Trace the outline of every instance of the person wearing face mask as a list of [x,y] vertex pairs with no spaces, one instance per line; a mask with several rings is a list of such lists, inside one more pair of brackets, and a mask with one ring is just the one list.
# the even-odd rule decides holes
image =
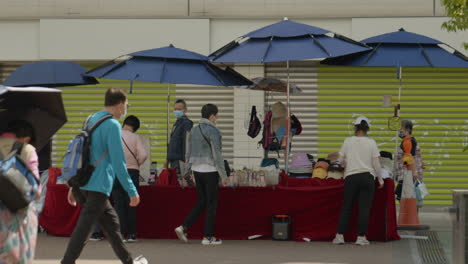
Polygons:
[[[403,120],[402,123],[401,128],[399,132],[399,136],[402,140],[395,157],[396,161],[396,177],[398,181],[398,185],[395,191],[396,197],[399,201],[401,198],[403,186],[403,179],[408,170],[411,172],[414,180],[422,180],[423,176],[423,170],[425,169],[425,165],[422,159],[422,154],[421,149],[414,136],[412,136],[413,127],[413,123],[409,120]],[[418,207],[422,207],[422,199],[418,203]],[[412,184],[408,186],[414,186]]]
[[181,181],[181,175],[186,175],[185,167],[185,157],[187,141],[187,135],[191,130],[193,126],[193,122],[186,116],[187,106],[185,101],[179,98],[174,105],[174,115],[177,119],[173,126],[170,137],[170,141],[168,147],[166,168],[168,164],[170,168],[176,169],[178,176]]
[[118,181],[129,197],[129,205],[135,207],[139,204],[140,198],[136,188],[127,170],[122,140],[122,133],[120,124],[116,119],[125,117],[128,105],[127,94],[123,89],[109,88],[105,95],[105,105],[104,109],[93,114],[89,118],[88,125],[92,125],[106,115],[112,115],[113,118],[106,119],[94,130],[91,136],[90,163],[95,164],[97,160],[102,160],[94,170],[87,184],[79,188],[70,188],[68,195],[68,201],[73,207],[80,203],[82,207],[78,221],[71,236],[63,258],[61,264],[74,264],[79,257],[96,223],[108,239],[115,253],[123,264],[148,264],[147,260],[141,255],[134,260],[123,242],[118,217],[109,199],[115,180]]
[[203,105],[202,112],[202,118],[197,126],[193,128],[190,136],[186,159],[189,166],[194,173],[198,198],[196,205],[181,225],[175,229],[176,234],[181,241],[188,242],[187,235],[187,231],[201,215],[207,209],[204,236],[202,241],[202,245],[221,245],[222,241],[214,236],[215,221],[218,199],[218,184],[221,177],[223,185],[227,185],[229,182],[222,155],[222,140],[220,131],[216,126],[216,122],[218,118],[218,109],[216,105],[211,104]]

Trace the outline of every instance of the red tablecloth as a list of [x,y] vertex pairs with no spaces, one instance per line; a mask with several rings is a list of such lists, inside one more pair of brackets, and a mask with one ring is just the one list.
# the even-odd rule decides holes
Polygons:
[[[343,197],[343,180],[295,179],[289,178],[287,183],[283,178],[280,185],[289,185],[263,188],[247,187],[221,187],[219,193],[219,202],[217,216],[216,235],[223,239],[246,239],[252,235],[263,235],[265,239],[271,237],[271,217],[276,214],[286,214],[291,216],[292,222],[292,239],[302,242],[304,237],[313,240],[331,240],[336,232],[338,219]],[[154,185],[140,187],[141,203],[138,208],[137,232],[138,237],[145,238],[176,239],[173,229],[181,223],[196,201],[196,192],[194,188],[182,188],[174,186],[158,186]],[[45,208],[40,219],[40,223],[50,234],[62,236],[70,235],[78,218],[80,209],[71,207],[67,202],[67,187],[63,185],[48,184]],[[396,215],[394,197],[394,185],[392,180],[386,180],[384,188],[376,191],[372,209],[370,222],[367,236],[369,240],[386,241],[399,239],[396,223]],[[197,221],[189,232],[189,238],[201,238],[203,229],[204,217]],[[356,211],[350,224],[351,230],[344,236],[348,240],[356,240]]]

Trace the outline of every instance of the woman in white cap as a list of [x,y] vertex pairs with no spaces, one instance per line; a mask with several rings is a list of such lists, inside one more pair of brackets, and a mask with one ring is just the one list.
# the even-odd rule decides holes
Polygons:
[[345,169],[344,199],[339,221],[337,234],[333,242],[335,244],[344,244],[344,239],[343,235],[347,232],[350,218],[355,200],[357,199],[359,208],[358,223],[358,237],[355,243],[358,245],[369,245],[369,241],[365,237],[369,220],[370,210],[374,196],[375,182],[375,178],[377,178],[380,189],[384,184],[381,174],[381,168],[379,159],[380,154],[375,140],[368,138],[367,135],[370,126],[370,122],[365,116],[360,116],[353,122],[356,135],[346,138],[339,152],[339,161],[344,165]]

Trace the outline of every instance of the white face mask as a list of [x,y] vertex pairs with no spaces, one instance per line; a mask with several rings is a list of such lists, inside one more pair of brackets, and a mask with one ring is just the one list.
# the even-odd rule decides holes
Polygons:
[[121,115],[119,119],[121,119],[125,118],[125,117],[127,114],[127,109],[125,109],[124,113]]

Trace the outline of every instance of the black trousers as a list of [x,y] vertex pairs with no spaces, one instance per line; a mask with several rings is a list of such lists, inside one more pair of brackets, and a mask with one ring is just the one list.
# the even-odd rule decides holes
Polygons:
[[76,226],[69,241],[65,254],[61,262],[63,264],[74,264],[80,255],[96,223],[98,223],[101,229],[109,240],[112,247],[115,253],[123,264],[132,264],[133,262],[131,255],[123,243],[120,231],[119,221],[116,213],[109,200],[108,196],[102,193],[82,190],[73,187],[73,193],[78,203],[79,203],[83,206]]
[[[114,202],[114,206],[117,213],[119,217],[121,230],[121,235],[136,235],[136,207],[129,206],[130,200],[127,193],[123,188],[118,180],[115,180],[114,187],[112,193],[112,197]],[[140,187],[139,186],[139,170],[131,169],[127,169],[136,188]]]
[[341,213],[339,218],[338,231],[339,234],[345,234],[347,231],[354,203],[357,199],[358,203],[358,232],[359,236],[364,236],[367,230],[372,202],[374,197],[375,183],[374,177],[369,173],[360,173],[347,176],[345,180],[344,189],[344,199]]
[[197,202],[195,206],[182,224],[187,229],[191,227],[194,223],[206,209],[207,211],[206,215],[204,237],[212,237],[214,233],[215,225],[215,220],[218,201],[218,192],[219,174],[216,172],[203,173],[194,171],[194,175],[196,183],[196,187],[198,198]]

